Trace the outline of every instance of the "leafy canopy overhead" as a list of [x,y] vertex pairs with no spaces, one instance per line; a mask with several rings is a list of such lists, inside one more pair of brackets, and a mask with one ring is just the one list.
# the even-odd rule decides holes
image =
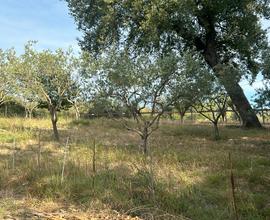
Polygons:
[[84,36],[80,43],[83,48],[89,50],[98,52],[102,49],[107,48],[114,44],[137,50],[159,50],[166,51],[174,48],[178,50],[188,47],[206,53],[211,45],[217,49],[217,54],[223,63],[237,60],[242,62],[248,66],[248,68],[256,72],[256,59],[259,55],[259,51],[266,46],[266,32],[262,29],[260,19],[270,17],[270,0],[243,0],[239,1],[231,0],[155,0],[148,1],[142,0],[89,0],[67,0],[72,15],[74,16],[80,30],[84,31]]

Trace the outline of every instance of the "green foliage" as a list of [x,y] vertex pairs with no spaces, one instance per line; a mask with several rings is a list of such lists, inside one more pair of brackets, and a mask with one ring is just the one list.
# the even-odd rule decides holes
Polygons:
[[[153,113],[162,111],[167,107],[171,105],[180,98],[188,100],[194,100],[198,97],[206,93],[209,89],[209,85],[214,79],[206,65],[201,61],[201,57],[192,52],[185,53],[183,57],[176,53],[167,54],[166,56],[158,56],[142,55],[135,58],[124,52],[112,50],[104,55],[95,66],[95,73],[91,72],[87,75],[87,70],[83,72],[82,77],[96,83],[94,88],[92,83],[85,89],[94,90],[99,98],[103,96],[111,99],[111,104],[129,107],[131,111],[148,109]],[[88,65],[92,65],[90,60]]]
[[48,50],[40,52],[38,52],[33,49],[31,44],[27,44],[25,50],[25,52],[22,56],[22,66],[25,67],[29,74],[28,75],[23,72],[22,80],[27,84],[28,90],[33,91],[38,95],[40,100],[46,103],[47,107],[51,107],[52,106],[58,110],[62,108],[69,107],[72,105],[68,101],[69,97],[70,99],[72,89],[75,89],[74,84],[72,77],[76,69],[77,61],[73,55],[71,50],[65,51],[59,49],[54,52]]
[[0,50],[0,97],[0,105],[1,105],[11,100],[11,95],[13,94],[13,90],[14,81],[15,81],[13,77],[14,67],[16,64],[16,55],[14,49],[11,49],[4,51],[1,49]]
[[115,46],[119,49],[124,48],[134,54],[144,54],[145,52],[165,54],[172,51],[185,52],[188,50],[194,50],[204,58],[204,62],[210,66],[215,75],[220,81],[225,88],[241,116],[244,126],[249,127],[261,127],[260,123],[238,83],[243,75],[256,76],[259,72],[261,53],[268,46],[266,31],[262,29],[261,20],[263,18],[270,19],[270,0],[246,0],[242,1],[226,0],[202,0],[198,1],[192,0],[181,0],[183,1],[170,0],[166,1],[162,0],[149,1],[141,0],[129,0],[125,1],[117,0],[103,0],[99,1],[77,0],[66,0],[73,16],[84,36],[80,43],[83,49],[100,54],[105,50]]
[[266,32],[261,28],[260,17],[269,18],[270,12],[269,1],[253,0],[238,1],[228,0],[219,1],[217,0],[207,0],[199,1],[189,0],[179,1],[171,0],[167,1],[161,0],[152,1],[136,0],[130,0],[123,2],[119,0],[106,1],[66,0],[71,12],[84,35],[81,46],[90,51],[94,50],[98,52],[102,49],[107,48],[116,43],[120,46],[124,46],[129,49],[161,50],[166,51],[176,48],[180,49],[184,47],[191,48],[195,47],[198,52],[203,50],[206,55],[209,46],[207,41],[215,40],[214,47],[223,63],[227,63],[236,59],[242,61],[243,66],[246,63],[249,70],[256,72],[256,59],[259,55],[260,49],[266,45]]
[[264,51],[263,56],[262,73],[264,77],[263,83],[263,87],[257,90],[256,98],[254,100],[256,104],[256,107],[261,109],[270,107],[270,49],[267,49],[269,50]]
[[[5,67],[13,78],[8,80],[10,83],[9,93],[11,93],[14,100],[23,105],[26,111],[26,116],[31,116],[33,110],[37,107],[46,107],[50,113],[56,138],[59,139],[56,124],[58,120],[56,112],[61,110],[70,108],[74,103],[78,96],[78,86],[73,79],[73,76],[77,70],[78,62],[77,58],[75,58],[71,49],[66,51],[59,49],[53,52],[49,50],[44,50],[40,52],[36,51],[33,46],[36,43],[31,41],[25,45],[25,49],[23,55],[17,56],[11,49],[9,52],[6,59],[2,58],[3,68]],[[4,64],[7,59],[7,65]]]
[[[195,100],[209,90],[209,86],[213,78],[207,66],[203,64],[201,57],[191,51],[182,55],[175,53],[169,53],[162,56],[158,54],[154,55],[147,54],[134,57],[126,51],[110,50],[103,54],[95,65],[95,74],[91,70],[87,75],[87,68],[83,67],[82,76],[91,82],[87,89],[96,91],[96,95],[93,96],[95,110],[101,111],[96,107],[101,107],[104,115],[105,111],[113,116],[117,116],[121,118],[124,126],[129,130],[134,131],[142,138],[144,151],[146,152],[147,140],[150,135],[158,129],[160,117],[179,99],[190,100]],[[132,116],[136,123],[127,123],[126,116]],[[89,65],[93,65],[90,58]],[[121,113],[125,113],[124,117],[121,117]],[[118,110],[123,111],[117,114]]]

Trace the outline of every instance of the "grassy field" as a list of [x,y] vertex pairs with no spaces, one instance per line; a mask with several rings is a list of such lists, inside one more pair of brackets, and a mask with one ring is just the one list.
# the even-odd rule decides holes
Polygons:
[[[139,147],[139,138],[136,134],[126,131],[121,124],[109,119],[102,119],[74,121],[60,119],[59,124],[61,139],[61,143],[53,142],[50,121],[38,119],[28,120],[18,118],[2,119],[0,125],[0,219],[11,216],[19,216],[24,212],[24,219],[35,219],[27,216],[26,210],[33,211],[45,214],[54,211],[66,213],[81,213],[81,219],[89,219],[86,213],[97,212],[119,213],[131,216],[137,216],[143,219],[196,219],[201,220],[216,219],[235,219],[230,176],[233,171],[235,183],[235,202],[239,219],[270,219],[270,129],[258,130],[245,130],[232,126],[222,126],[220,130],[222,138],[218,141],[214,141],[212,137],[212,128],[207,125],[182,125],[167,121],[162,121],[160,129],[153,134],[149,143],[151,154],[146,158]],[[95,160],[96,172],[93,172],[94,141],[95,143]],[[65,144],[69,136],[68,150],[65,155]],[[62,182],[61,180],[64,157],[66,158]],[[232,158],[232,170],[229,159],[229,152]]]

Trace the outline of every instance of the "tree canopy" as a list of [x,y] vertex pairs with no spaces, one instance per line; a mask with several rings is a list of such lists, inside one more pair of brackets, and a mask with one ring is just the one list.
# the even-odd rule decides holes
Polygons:
[[195,47],[206,54],[209,46],[210,40],[215,40],[217,52],[220,58],[224,62],[231,61],[236,58],[254,67],[254,62],[259,53],[259,49],[266,44],[266,33],[261,27],[260,18],[269,18],[270,12],[270,1],[266,0],[246,0],[242,1],[226,0],[183,0],[179,1],[171,0],[163,1],[165,0],[146,1],[142,0],[129,0],[125,1],[115,0],[87,1],[89,0],[67,0],[71,13],[75,17],[79,28],[85,33],[81,42],[84,49],[99,51],[114,44],[123,45],[133,49],[165,50],[174,48],[179,49],[186,47],[192,48]]
[[73,79],[73,75],[76,71],[78,62],[74,56],[72,50],[66,50],[58,49],[55,51],[46,50],[39,52],[33,46],[33,42],[29,42],[25,47],[24,53],[19,58],[19,65],[17,65],[16,83],[19,83],[19,88],[17,93],[19,97],[24,96],[28,102],[37,98],[40,106],[48,109],[50,113],[55,137],[59,141],[59,136],[57,128],[57,120],[58,122],[57,111],[63,109],[67,109],[72,106],[71,100],[72,101],[76,93],[74,90],[77,89],[76,83]]
[[260,127],[260,123],[238,83],[243,74],[257,74],[258,70],[261,51],[265,49],[267,45],[266,31],[262,30],[260,19],[270,17],[270,0],[246,0],[242,1],[226,0],[183,0],[179,1],[171,0],[166,1],[162,0],[149,1],[139,0],[129,0],[125,1],[117,0],[102,0],[98,1],[78,0],[67,0],[71,13],[74,17],[80,30],[84,33],[83,38],[80,42],[82,48],[99,53],[115,44],[120,48],[126,48],[133,52],[167,52],[173,50],[182,51],[188,49],[193,49],[202,54],[205,61],[212,69],[225,88],[239,112],[245,126],[256,127]]

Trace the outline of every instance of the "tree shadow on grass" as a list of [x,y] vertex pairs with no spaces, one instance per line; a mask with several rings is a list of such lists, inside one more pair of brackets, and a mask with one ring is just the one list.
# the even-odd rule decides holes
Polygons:
[[[61,184],[61,173],[63,166],[63,162],[64,154],[63,149],[56,151],[44,150],[42,153],[40,169],[37,163],[37,151],[31,151],[35,146],[31,145],[17,152],[15,163],[15,170],[10,166],[5,167],[3,163],[1,164],[6,173],[1,172],[1,188],[5,190],[10,190],[23,197],[30,196],[39,200],[48,199],[88,207],[98,203],[101,204],[100,207],[108,206],[123,213],[140,216],[147,219],[232,219],[233,213],[230,208],[230,201],[228,176],[226,173],[214,172],[204,173],[200,181],[196,181],[188,185],[184,182],[177,184],[170,185],[170,183],[159,178],[151,173],[148,168],[142,166],[138,169],[128,162],[128,157],[119,154],[132,155],[139,158],[138,154],[136,155],[133,147],[126,147],[124,151],[120,151],[116,156],[114,163],[106,167],[103,160],[97,164],[97,173],[92,172],[91,148],[84,152],[88,155],[88,163],[83,159],[84,153],[73,159],[73,152],[69,155],[65,165],[64,178]],[[246,219],[262,219],[267,216],[264,205],[261,212],[257,208],[252,209],[259,199],[264,202],[268,200],[260,193],[256,197],[251,197],[253,191],[248,195],[239,191],[242,199],[238,201],[240,215]],[[8,160],[10,165],[12,162],[12,148],[9,148],[10,153],[4,154],[0,154],[0,161],[4,161]],[[247,172],[248,166],[244,165],[243,176]],[[243,165],[236,163],[237,167]],[[259,179],[255,175],[253,179]]]

